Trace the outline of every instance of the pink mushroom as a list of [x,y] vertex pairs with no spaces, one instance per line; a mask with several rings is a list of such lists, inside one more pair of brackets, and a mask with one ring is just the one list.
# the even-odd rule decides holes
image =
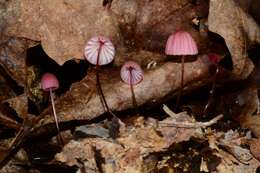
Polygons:
[[55,75],[54,75],[50,73],[45,73],[42,77],[41,82],[41,86],[44,91],[50,92],[50,96],[52,105],[53,112],[55,121],[58,134],[58,135],[60,139],[60,141],[63,145],[63,140],[61,135],[60,134],[60,130],[58,122],[58,118],[56,112],[54,100],[54,96],[53,91],[54,91],[59,88],[59,82]]
[[168,55],[174,55],[181,56],[182,65],[181,80],[181,87],[180,92],[177,99],[177,108],[178,106],[180,101],[180,97],[181,97],[184,84],[184,68],[185,56],[188,55],[194,55],[198,54],[198,51],[196,43],[188,32],[184,31],[178,31],[172,34],[171,34],[167,41],[165,50],[165,54]]
[[204,116],[207,115],[208,111],[210,106],[213,101],[213,98],[216,86],[216,79],[219,72],[219,67],[218,63],[219,63],[221,59],[220,56],[214,53],[210,53],[212,54],[208,54],[207,57],[210,63],[212,63],[212,64],[215,68],[213,79],[212,88],[211,88],[208,102],[205,107],[203,113],[205,114],[203,114]]
[[114,46],[111,41],[107,38],[103,36],[95,36],[97,37],[93,37],[86,43],[84,54],[87,61],[96,66],[96,83],[98,91],[99,92],[103,103],[106,109],[106,111],[113,115],[115,117],[116,117],[113,112],[109,108],[104,95],[100,84],[99,75],[99,67],[103,65],[106,65],[112,62],[114,58],[115,54],[115,50]]
[[106,65],[112,62],[114,58],[115,54],[115,50],[114,46],[111,41],[107,38],[102,36],[98,36],[96,37],[92,37],[87,43],[85,47],[85,58],[92,64],[98,66],[102,65]]
[[127,61],[122,67],[120,73],[121,78],[126,84],[130,85],[130,88],[132,96],[133,105],[137,112],[137,107],[138,107],[134,92],[134,90],[133,86],[136,85],[142,81],[144,76],[141,68],[136,62],[132,61]]

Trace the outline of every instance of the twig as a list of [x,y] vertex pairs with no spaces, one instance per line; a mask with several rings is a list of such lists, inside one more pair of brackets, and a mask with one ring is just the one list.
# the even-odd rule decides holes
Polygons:
[[211,120],[207,122],[177,122],[176,120],[176,116],[177,114],[173,112],[165,105],[164,104],[163,108],[166,113],[173,118],[175,118],[174,120],[170,120],[159,123],[162,124],[164,126],[172,126],[182,128],[204,128],[208,126],[210,126],[214,124],[224,116],[221,114]]
[[14,120],[10,118],[5,116],[0,113],[0,124],[7,127],[12,128],[18,131],[21,127],[22,125]]

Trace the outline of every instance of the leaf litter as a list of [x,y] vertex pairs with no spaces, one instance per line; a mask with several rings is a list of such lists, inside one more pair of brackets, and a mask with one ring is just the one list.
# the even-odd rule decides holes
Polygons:
[[[253,74],[254,65],[258,66],[254,58],[246,52],[253,47],[259,45],[260,32],[258,24],[240,4],[232,0],[189,1],[147,0],[122,1],[114,0],[110,5],[110,9],[103,10],[100,2],[62,0],[52,1],[12,1],[0,3],[1,23],[0,59],[1,71],[0,99],[4,102],[0,105],[0,114],[1,172],[44,172],[54,170],[73,172],[141,172],[239,172],[259,172],[259,109],[258,86],[252,84],[252,75],[256,77],[253,82],[257,83],[257,73]],[[30,145],[41,142],[49,147],[57,144],[55,128],[50,106],[43,110],[47,106],[46,99],[39,89],[40,74],[45,70],[41,65],[31,66],[26,61],[26,53],[27,49],[41,43],[46,54],[60,65],[64,64],[73,58],[82,59],[82,48],[86,40],[95,34],[106,33],[117,46],[118,53],[114,64],[105,69],[101,77],[102,87],[111,109],[120,114],[123,123],[116,125],[108,118],[96,92],[93,69],[89,69],[83,79],[75,83],[65,92],[58,92],[56,102],[62,134],[65,138],[65,146],[59,146],[59,150],[50,151],[48,160],[41,152],[40,147],[29,153]],[[200,48],[200,55],[194,60],[185,64],[186,72],[184,78],[186,85],[184,89],[184,102],[182,106],[186,111],[176,112],[172,110],[180,85],[180,64],[169,59],[162,54],[165,41],[172,31],[183,27],[193,35]],[[232,60],[232,68],[221,71],[216,88],[217,92],[214,96],[215,110],[207,116],[194,113],[204,104],[205,99],[196,97],[196,105],[192,105],[189,95],[211,83],[211,64],[203,59],[208,52],[219,53],[225,67],[227,58]],[[119,80],[119,66],[129,59],[133,59],[140,63],[142,67],[146,67],[144,81],[135,88],[136,98],[142,111],[137,115],[131,114],[132,102],[128,87]],[[236,89],[228,85],[233,82],[244,83]],[[36,105],[38,114],[32,115],[31,102]],[[154,111],[155,117],[145,108],[152,109],[161,109]],[[85,23],[81,20],[87,16],[91,16]],[[244,4],[248,9],[251,5],[249,1]],[[168,101],[172,102],[168,107],[163,104]],[[84,10],[90,3],[89,10]],[[97,20],[92,27],[93,20]],[[102,11],[97,13],[92,11]]]

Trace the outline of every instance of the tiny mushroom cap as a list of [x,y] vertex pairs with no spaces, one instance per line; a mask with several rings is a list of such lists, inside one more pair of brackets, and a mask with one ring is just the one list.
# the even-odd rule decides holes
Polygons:
[[141,68],[136,62],[132,61],[127,61],[122,67],[120,73],[121,79],[126,83],[130,85],[135,85],[139,83],[143,80],[144,75],[142,70]]
[[194,55],[198,54],[198,51],[196,43],[190,34],[191,33],[189,33],[185,31],[178,31],[172,34],[171,34],[167,41],[165,50],[165,54],[168,55]]
[[211,53],[207,55],[210,62],[214,64],[218,64],[219,63],[221,59],[220,56],[214,53]]
[[107,38],[103,36],[94,36],[96,37],[92,37],[87,43],[85,47],[84,55],[87,61],[94,65],[104,65],[108,64],[113,61],[115,54],[115,48],[111,41]]
[[45,73],[42,77],[41,82],[41,86],[44,91],[46,91],[55,90],[59,88],[59,82],[55,75],[54,75],[50,73]]

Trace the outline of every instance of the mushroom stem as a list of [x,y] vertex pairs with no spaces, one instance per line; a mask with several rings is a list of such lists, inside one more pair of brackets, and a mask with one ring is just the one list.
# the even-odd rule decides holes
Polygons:
[[109,112],[113,117],[118,119],[118,118],[110,109],[105,98],[100,82],[99,77],[99,68],[98,70],[99,66],[97,64],[96,67],[96,85],[99,95],[101,99],[101,101],[106,110],[106,112]]
[[213,98],[216,86],[216,79],[219,72],[219,67],[220,66],[216,65],[215,74],[214,72],[212,87],[209,93],[210,93],[208,101],[205,107],[203,112],[203,116],[206,116],[208,113],[209,108],[213,101]]
[[130,74],[130,87],[132,98],[133,106],[135,109],[137,115],[138,113],[138,107],[136,99],[134,92],[133,84],[132,69],[129,70]]
[[51,101],[53,112],[54,117],[57,130],[58,134],[58,139],[63,146],[64,144],[63,139],[60,133],[60,128],[59,127],[58,120],[55,107],[54,99],[54,95],[52,89],[50,89],[50,95]]
[[182,95],[184,84],[184,68],[185,58],[183,55],[181,58],[181,87],[179,93],[177,97],[176,107],[178,108],[180,104],[180,100]]
[[99,95],[100,97],[101,95],[101,101],[106,110],[106,112],[109,112],[114,118],[119,119],[110,109],[111,108],[109,108],[102,90],[99,78],[99,68],[100,54],[102,46],[104,46],[104,43],[100,41],[100,45],[98,49],[97,56],[96,67],[95,65],[96,71],[96,85]]

